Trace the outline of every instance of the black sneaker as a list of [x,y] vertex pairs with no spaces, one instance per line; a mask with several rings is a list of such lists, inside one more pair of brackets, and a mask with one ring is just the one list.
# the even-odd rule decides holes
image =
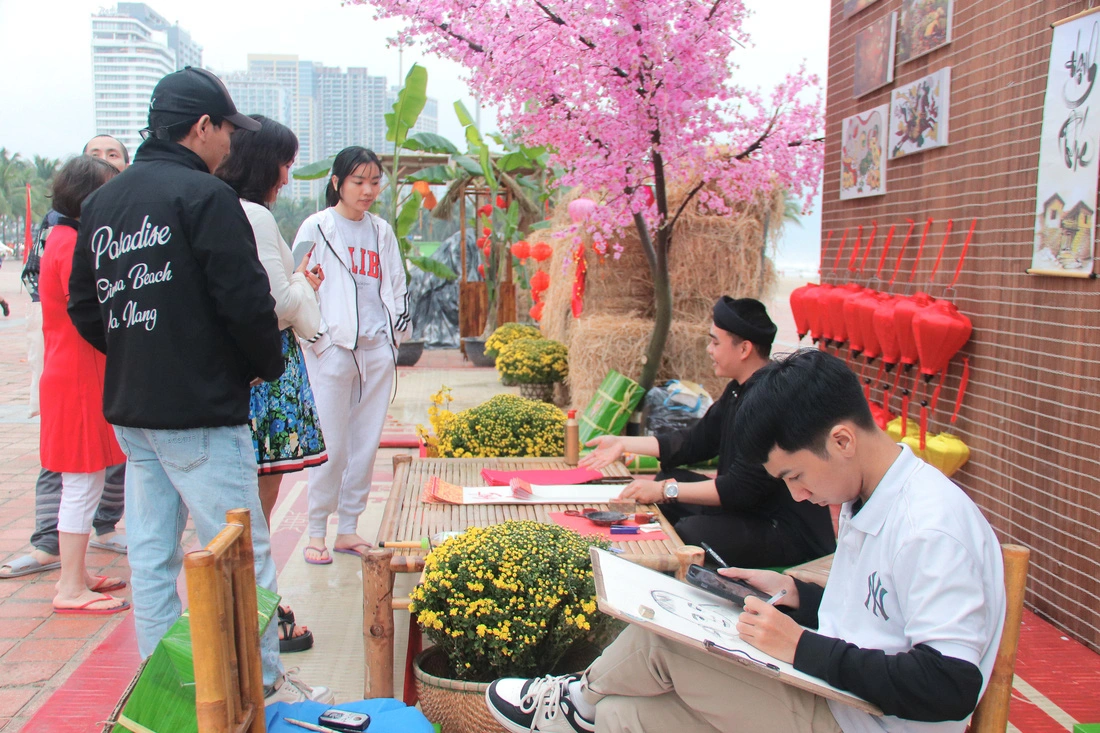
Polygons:
[[485,694],[489,710],[500,724],[513,733],[524,733],[528,731],[538,731],[542,733],[595,733],[595,723],[581,716],[569,697],[568,684],[581,679],[580,673],[556,677],[549,676],[532,679],[510,678],[499,679],[492,683]]

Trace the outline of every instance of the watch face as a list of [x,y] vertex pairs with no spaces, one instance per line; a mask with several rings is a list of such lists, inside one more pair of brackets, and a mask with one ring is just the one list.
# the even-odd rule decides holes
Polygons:
[[674,498],[678,497],[678,484],[674,483],[669,483],[664,489],[664,494],[666,498]]

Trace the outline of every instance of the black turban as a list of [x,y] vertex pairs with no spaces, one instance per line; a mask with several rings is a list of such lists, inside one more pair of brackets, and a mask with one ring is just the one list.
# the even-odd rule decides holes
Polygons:
[[728,296],[722,296],[713,308],[713,321],[716,326],[752,343],[769,346],[773,343],[778,329],[768,315],[765,307],[760,301],[749,298],[734,299]]

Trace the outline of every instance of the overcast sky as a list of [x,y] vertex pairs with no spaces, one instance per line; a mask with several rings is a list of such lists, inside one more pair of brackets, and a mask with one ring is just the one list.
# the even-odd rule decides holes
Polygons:
[[[98,0],[0,0],[0,146],[28,157],[35,154],[63,158],[77,151],[92,134],[91,15],[112,4]],[[344,6],[337,0],[150,0],[147,4],[170,21],[177,21],[203,48],[204,65],[218,72],[245,69],[247,53],[292,54],[330,66],[366,66],[372,74],[385,75],[394,84],[398,76],[398,53],[385,42],[401,28],[395,21],[375,22],[370,6]],[[826,78],[829,4],[826,0],[744,0],[754,13],[747,24],[755,47],[736,52],[739,84],[768,88],[805,60],[809,71]],[[429,95],[439,99],[440,133],[457,141],[463,137],[451,105],[460,96],[472,111],[475,105],[461,81],[461,68],[437,58],[424,58],[415,47],[404,52],[404,69],[417,60],[429,69]],[[817,261],[812,245],[819,238],[819,217],[807,218],[802,230],[792,231],[783,246],[785,260]],[[491,131],[497,126],[491,109],[482,112],[482,130]]]

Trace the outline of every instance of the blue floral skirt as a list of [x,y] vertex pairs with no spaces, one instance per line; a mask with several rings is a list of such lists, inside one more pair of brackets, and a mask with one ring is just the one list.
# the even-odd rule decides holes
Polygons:
[[251,387],[250,426],[260,476],[294,472],[325,463],[328,459],[320,422],[301,349],[290,328],[281,333],[285,370],[279,379]]

